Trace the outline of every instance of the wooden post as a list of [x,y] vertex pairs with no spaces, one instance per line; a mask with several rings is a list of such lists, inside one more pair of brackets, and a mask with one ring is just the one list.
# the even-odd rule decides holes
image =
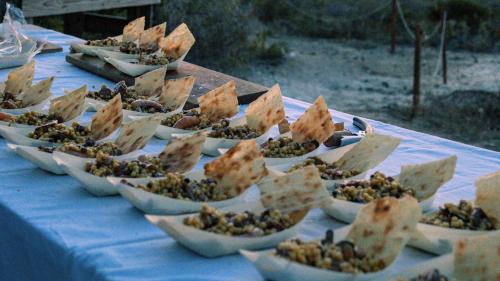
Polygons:
[[[447,55],[446,57],[447,48],[446,31],[442,31],[444,32],[444,36],[442,44],[443,44],[442,49],[442,67],[443,83],[446,84],[447,84]],[[442,28],[445,28],[446,15],[446,11],[443,11],[442,18]]]
[[396,43],[396,25],[397,13],[396,0],[392,0],[391,20],[390,28],[391,36],[391,47],[390,52],[392,55],[395,51]]
[[415,39],[414,62],[414,67],[413,90],[413,105],[411,115],[411,120],[415,117],[418,111],[420,102],[420,85],[421,63],[421,35],[422,35],[421,31],[420,24],[417,24],[415,30]]

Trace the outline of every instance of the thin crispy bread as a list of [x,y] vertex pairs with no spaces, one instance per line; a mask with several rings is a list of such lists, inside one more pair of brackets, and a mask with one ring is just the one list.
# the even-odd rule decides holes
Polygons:
[[165,21],[164,23],[157,25],[153,27],[149,28],[141,33],[139,39],[139,47],[142,49],[156,49],[158,46],[160,41],[165,35],[167,25]]
[[20,98],[24,107],[35,105],[39,104],[48,99],[51,95],[50,89],[53,83],[54,77],[49,77],[49,78],[41,81],[25,90],[20,96]]
[[123,117],[122,108],[121,95],[119,94],[114,97],[114,98],[107,102],[107,104],[99,110],[96,113],[92,118],[91,127],[91,134],[94,139],[97,140],[103,139],[111,134],[121,125]]
[[201,114],[206,115],[209,119],[213,121],[217,121],[224,118],[229,118],[237,114],[239,110],[237,95],[236,90],[236,84],[233,80],[210,91],[197,99],[200,106]]
[[162,119],[162,114],[155,114],[153,115],[135,120],[123,125],[121,129],[118,137],[115,142],[117,146],[123,154],[129,153],[133,151],[141,149],[144,147],[154,134],[158,125],[159,125]]
[[500,280],[500,231],[497,230],[485,235],[476,236],[466,239],[462,239],[457,241],[454,248],[454,270],[453,274],[456,280],[471,281],[496,281]]
[[176,59],[180,58],[182,56],[189,51],[190,48],[194,45],[195,41],[194,35],[191,32],[186,24],[183,23],[176,28],[167,36],[162,39],[159,44],[162,51],[166,56]]
[[268,131],[271,127],[277,124],[285,118],[285,112],[280,88],[278,84],[276,84],[265,94],[261,96],[256,100],[251,103],[246,110],[245,113],[247,124],[249,127],[255,129],[261,133]]
[[475,184],[476,186],[476,196],[475,205],[481,208],[494,225],[496,229],[500,229],[500,171],[485,176],[478,179]]
[[319,96],[316,100],[305,112],[298,120],[291,124],[290,128],[293,140],[300,143],[315,140],[320,143],[322,143],[335,132],[335,127],[331,116],[323,97]]
[[140,38],[141,33],[144,31],[145,23],[145,17],[140,17],[130,22],[123,28],[123,32],[122,41],[125,42],[132,42]]
[[386,197],[378,199],[366,205],[359,211],[346,239],[351,241],[362,251],[373,258],[377,264],[380,264],[384,268],[390,265],[397,257],[415,230],[421,215],[421,210],[419,205],[415,198],[407,196],[398,200],[393,197]]
[[261,201],[264,207],[269,208],[273,208],[288,212],[307,210],[314,207],[318,207],[331,200],[328,191],[325,189],[323,181],[320,176],[318,169],[313,164],[286,174],[282,176],[261,181],[258,185],[261,195]]
[[35,61],[33,60],[28,63],[10,72],[8,75],[5,86],[5,92],[13,95],[17,95],[23,92],[28,89],[31,85],[34,77],[35,67]]
[[335,163],[339,170],[364,172],[378,165],[389,156],[391,152],[395,150],[400,143],[400,139],[389,136],[377,134],[369,134],[364,137],[339,159]]
[[450,157],[443,159],[422,164],[412,165],[406,165],[401,167],[401,171],[399,177],[399,181],[402,186],[410,188],[415,191],[415,197],[420,201],[424,200],[435,194],[439,187],[440,187],[452,178],[455,170],[457,157],[455,156],[450,156]]
[[265,166],[264,159],[255,141],[256,140],[245,140],[229,150],[219,158],[209,163],[205,164],[204,169],[206,176],[215,180],[220,192],[230,197],[238,196],[254,183],[267,175],[267,170]]
[[49,110],[49,114],[53,114],[61,118],[65,122],[73,119],[77,117],[82,114],[85,109],[85,98],[88,92],[86,84],[85,85],[73,91],[62,96],[52,100],[50,106]]
[[162,91],[159,97],[158,102],[163,105],[170,108],[176,108],[183,107],[189,97],[190,94],[194,85],[195,80],[194,76],[189,76],[181,78],[170,80],[166,80],[163,86]]
[[206,139],[206,132],[198,132],[198,133],[185,137],[177,138],[171,141],[159,155],[159,159],[168,172],[173,172],[184,173],[190,171],[196,164],[200,158],[203,144]]
[[135,77],[134,88],[137,93],[142,96],[148,96],[153,97],[157,96],[162,92],[162,88],[164,84],[164,81],[167,69],[166,67],[162,67],[146,73],[136,78]]

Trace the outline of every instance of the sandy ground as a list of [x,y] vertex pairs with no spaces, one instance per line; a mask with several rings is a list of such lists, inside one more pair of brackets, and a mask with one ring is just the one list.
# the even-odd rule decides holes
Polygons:
[[316,39],[286,36],[274,39],[287,41],[290,50],[285,59],[279,63],[261,62],[257,61],[244,68],[233,69],[233,74],[267,86],[279,83],[284,95],[311,102],[319,95],[323,95],[331,108],[369,118],[491,149],[500,150],[500,56],[496,54],[484,54],[465,52],[448,52],[448,84],[444,85],[440,74],[433,76],[438,54],[436,48],[424,48],[422,56],[422,111],[411,121],[409,115],[412,98],[413,48],[406,46],[398,46],[396,53],[392,55],[388,53],[388,46],[358,41],[342,42],[325,39]]

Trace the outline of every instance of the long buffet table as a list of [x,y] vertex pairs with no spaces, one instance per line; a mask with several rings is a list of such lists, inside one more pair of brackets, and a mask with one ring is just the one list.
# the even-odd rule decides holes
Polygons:
[[[0,138],[0,280],[262,280],[256,269],[241,256],[235,255],[212,259],[204,258],[182,247],[160,230],[146,221],[141,213],[120,196],[97,198],[86,192],[77,181],[69,176],[59,176],[44,172],[8,149],[4,140]],[[430,161],[454,154],[459,157],[455,177],[439,190],[435,206],[448,202],[474,198],[474,180],[480,176],[500,169],[500,153],[471,146],[413,131],[376,121],[370,120],[376,132],[396,136],[403,140],[397,150],[376,169],[389,174],[397,174],[401,165]],[[97,87],[101,84],[113,85],[114,83],[79,69],[65,62],[70,42],[76,38],[50,30],[35,28],[28,32],[34,36],[62,45],[65,50],[61,53],[37,55],[35,81],[56,75],[52,89],[55,95],[61,95],[64,89],[72,89],[84,84]],[[323,214],[321,210],[313,210],[301,226],[300,237],[307,239],[319,238],[327,228],[337,228],[343,225]],[[392,269],[394,273],[433,256],[407,247]],[[302,113],[309,104],[290,98],[285,98],[286,114],[293,120]],[[150,152],[161,151],[166,142],[154,138],[144,150]],[[350,123],[353,116],[332,110],[335,121]],[[247,199],[256,199],[258,195],[254,186]],[[5,80],[9,69],[0,70],[0,79]],[[204,156],[197,168],[210,159]],[[241,106],[240,115],[244,110],[245,106]],[[88,112],[84,118],[92,116]]]

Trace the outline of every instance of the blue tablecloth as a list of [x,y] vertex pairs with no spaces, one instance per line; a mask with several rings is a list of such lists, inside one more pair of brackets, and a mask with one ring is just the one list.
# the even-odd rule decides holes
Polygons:
[[[144,219],[143,214],[119,196],[100,198],[94,197],[85,191],[76,180],[68,176],[58,176],[42,171],[7,148],[4,139],[0,139],[0,280],[262,280],[257,271],[241,256],[235,255],[214,259],[204,258],[182,247]],[[430,161],[454,154],[459,155],[455,177],[439,190],[435,205],[448,201],[474,198],[473,182],[478,176],[500,170],[500,153],[491,151],[412,131],[375,121],[371,121],[377,132],[391,135],[404,139],[397,150],[376,169],[391,174],[398,174],[400,165]],[[30,34],[64,46],[64,52],[36,56],[36,68],[35,81],[56,75],[53,87],[54,94],[61,95],[64,89],[72,89],[84,84],[97,87],[101,84],[113,85],[113,83],[68,64],[64,58],[68,49],[68,43],[77,38],[48,30],[32,30]],[[306,218],[299,234],[306,239],[321,237],[325,229],[338,227],[342,225],[327,217],[320,210],[315,210]],[[395,266],[396,270],[430,257],[426,254],[413,249],[406,249]],[[294,119],[309,105],[297,100],[286,98],[286,114]],[[152,152],[161,150],[166,142],[155,139],[144,149]],[[335,121],[350,122],[353,116],[332,110]],[[11,69],[0,70],[0,79],[4,80]]]

